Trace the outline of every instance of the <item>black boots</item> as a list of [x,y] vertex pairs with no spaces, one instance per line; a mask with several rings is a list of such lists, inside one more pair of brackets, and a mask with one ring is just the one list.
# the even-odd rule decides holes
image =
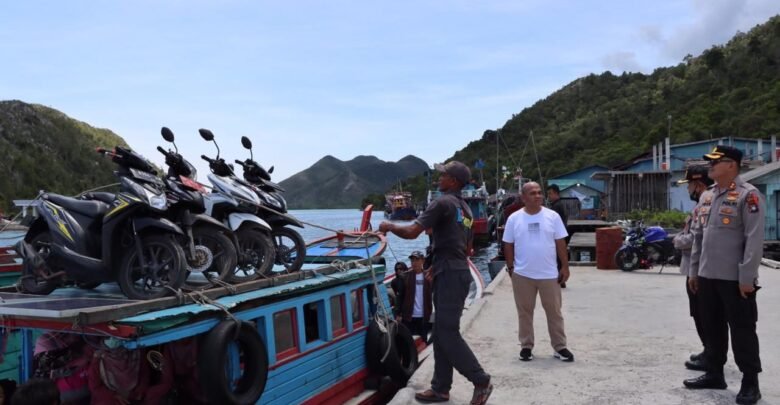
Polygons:
[[719,374],[709,372],[696,378],[688,379],[684,380],[683,383],[686,388],[693,389],[724,389],[728,388],[722,373]]
[[751,405],[757,403],[757,401],[761,399],[761,394],[759,388],[757,374],[743,374],[742,384],[740,390],[736,397],[736,404]]

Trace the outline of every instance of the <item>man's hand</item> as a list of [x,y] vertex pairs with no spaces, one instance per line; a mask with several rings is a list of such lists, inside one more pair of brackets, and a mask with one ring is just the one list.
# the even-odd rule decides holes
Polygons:
[[697,293],[699,284],[698,283],[698,277],[696,276],[690,276],[688,280],[688,286],[691,292],[695,294]]
[[568,264],[564,265],[563,264],[559,272],[558,282],[561,283],[565,283],[569,279],[570,275]]
[[425,280],[432,282],[433,280],[433,273],[432,268],[431,268],[424,270],[424,272],[423,272]]
[[743,298],[747,298],[747,294],[749,294],[755,291],[755,287],[752,285],[739,284],[740,293]]
[[390,222],[386,221],[382,221],[379,226],[378,231],[382,233],[392,232],[392,229],[394,225]]

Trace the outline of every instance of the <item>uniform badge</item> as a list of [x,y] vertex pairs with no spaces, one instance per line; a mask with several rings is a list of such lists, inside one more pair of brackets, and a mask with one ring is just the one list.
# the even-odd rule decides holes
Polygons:
[[735,182],[731,182],[728,188],[730,190],[736,190],[736,184]]
[[711,204],[712,200],[712,197],[708,195],[705,199],[704,202],[706,204]]
[[725,226],[726,225],[730,224],[731,220],[729,219],[731,218],[725,217],[723,219],[722,217],[722,222]]
[[750,192],[746,198],[746,202],[748,206],[748,211],[751,213],[755,213],[759,211],[759,199],[757,195],[753,192]]
[[729,197],[731,197],[738,198],[740,193],[736,191],[729,191],[727,195]]
[[733,209],[729,207],[722,207],[720,211],[721,214],[731,214],[733,213]]
[[700,223],[701,225],[705,225],[706,217],[703,215],[699,217]]

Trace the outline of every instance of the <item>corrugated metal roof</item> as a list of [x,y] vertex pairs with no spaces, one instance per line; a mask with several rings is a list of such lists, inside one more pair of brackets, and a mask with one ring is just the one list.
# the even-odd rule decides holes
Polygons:
[[775,162],[764,165],[740,175],[744,181],[751,181],[768,174],[779,169],[780,169],[780,161]]

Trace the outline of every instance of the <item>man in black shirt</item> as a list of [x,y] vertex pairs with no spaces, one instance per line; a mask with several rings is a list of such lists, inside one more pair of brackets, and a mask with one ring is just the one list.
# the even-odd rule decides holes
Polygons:
[[[569,231],[567,226],[568,222],[568,219],[563,202],[560,197],[560,190],[557,184],[551,184],[546,189],[548,199],[551,209],[556,212],[560,216],[568,235],[565,240],[567,247],[572,234]],[[560,282],[561,288],[566,288],[566,282]],[[561,266],[560,259],[558,261],[558,267],[560,271]]]
[[390,222],[381,222],[379,232],[391,232],[404,239],[415,239],[426,229],[432,229],[433,247],[433,302],[436,313],[433,327],[434,371],[430,389],[416,394],[415,398],[422,402],[448,402],[453,375],[453,367],[475,385],[471,405],[484,405],[493,390],[489,375],[485,372],[460,333],[460,320],[472,280],[467,259],[472,220],[471,212],[461,195],[461,188],[470,181],[470,172],[467,166],[457,161],[452,161],[444,165],[436,164],[435,169],[440,172],[439,189],[443,194],[433,201],[414,223],[403,227]]

